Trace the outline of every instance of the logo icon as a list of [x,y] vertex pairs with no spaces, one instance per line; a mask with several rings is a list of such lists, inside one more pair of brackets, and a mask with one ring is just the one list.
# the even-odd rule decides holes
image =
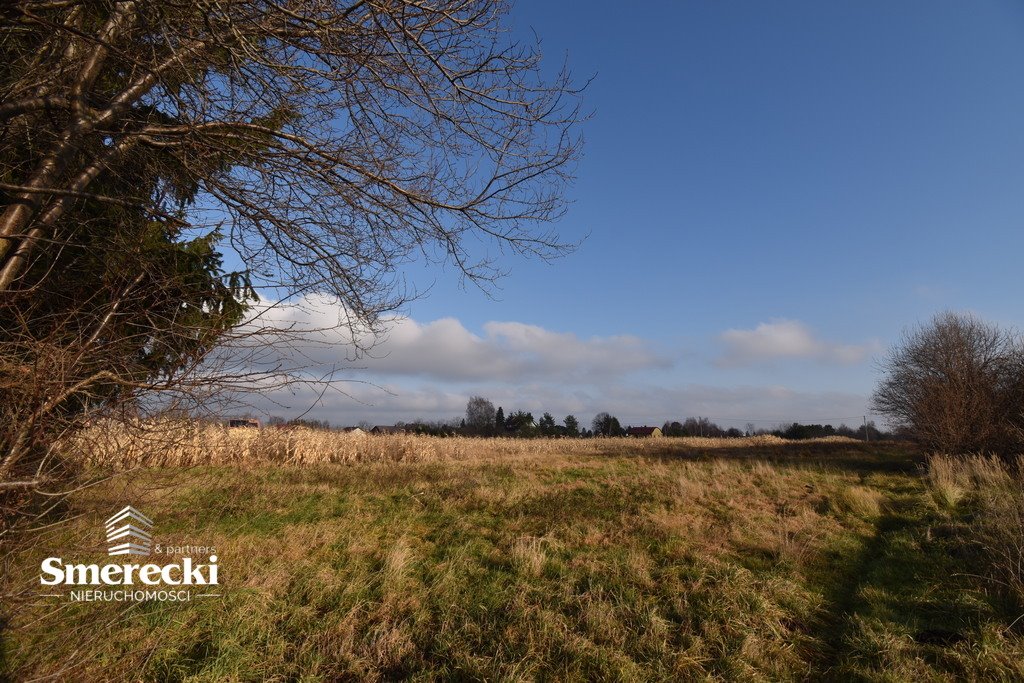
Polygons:
[[127,506],[106,521],[106,535],[109,546],[108,556],[125,555],[149,556],[151,552],[152,542],[151,531],[153,523],[150,519],[131,506]]

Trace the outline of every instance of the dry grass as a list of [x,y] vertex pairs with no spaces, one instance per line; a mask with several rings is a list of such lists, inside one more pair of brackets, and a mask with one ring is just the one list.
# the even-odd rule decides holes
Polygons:
[[868,487],[857,485],[852,485],[838,491],[834,497],[833,502],[838,508],[850,514],[868,519],[875,519],[881,514],[884,497],[879,491]]
[[[88,559],[81,549],[96,546],[95,529],[111,507],[128,498],[152,515],[164,540],[177,538],[216,546],[225,580],[224,602],[150,606],[141,610],[114,604],[79,605],[57,613],[43,600],[18,615],[12,657],[19,676],[50,675],[69,663],[61,644],[73,641],[81,656],[73,672],[78,679],[103,678],[111,662],[145,680],[306,679],[395,680],[417,675],[429,679],[676,680],[709,677],[799,678],[813,665],[807,654],[822,646],[808,628],[829,618],[819,593],[806,587],[801,574],[832,535],[843,533],[845,519],[819,512],[825,494],[849,484],[850,476],[774,467],[758,461],[693,461],[629,456],[557,455],[541,451],[532,458],[471,457],[457,462],[379,462],[354,465],[285,465],[137,471],[131,477],[83,492],[75,506],[85,516],[52,530],[43,545]],[[34,556],[17,570],[28,591],[39,565]],[[184,471],[189,478],[171,490],[154,485]],[[808,481],[824,490],[808,493]],[[116,625],[100,632],[94,623]]]
[[558,456],[619,455],[646,456],[668,455],[683,451],[785,447],[790,446],[812,447],[817,444],[858,444],[855,440],[839,437],[794,442],[769,435],[734,439],[690,437],[647,439],[626,438],[594,439],[537,439],[438,437],[407,435],[374,435],[303,429],[230,429],[222,426],[178,421],[166,421],[128,427],[118,423],[96,425],[69,441],[63,448],[70,458],[83,465],[124,470],[139,467],[183,467],[269,463],[304,465],[332,463],[438,462],[531,456],[541,453]]
[[957,512],[968,513],[971,522],[962,528],[964,543],[979,545],[988,568],[988,575],[1015,604],[1017,609],[1024,609],[1024,473],[1019,464],[1011,466],[999,458],[982,456],[966,457],[935,456],[929,459],[927,476],[934,498],[946,511],[955,516]]
[[511,555],[513,563],[519,570],[529,576],[538,577],[543,573],[544,566],[547,559],[542,539],[531,537],[524,537],[516,540],[512,548]]
[[934,455],[927,460],[927,479],[935,501],[942,509],[955,510],[962,500],[970,494],[977,495],[987,492],[1003,491],[1014,488],[1014,480],[1020,480],[1020,471],[1015,468],[1011,469],[1004,461],[995,456],[983,456],[955,457],[943,455]]
[[[10,562],[2,579],[10,628],[2,655],[13,679],[192,681],[247,680],[683,680],[1012,679],[1024,676],[1021,643],[960,580],[967,564],[928,539],[930,496],[910,454],[895,444],[674,439],[532,440],[346,436],[338,433],[226,430],[163,424],[164,437],[98,429],[77,443],[78,462],[116,469],[150,465],[74,494],[68,520],[45,529],[35,549]],[[186,604],[56,603],[37,596],[40,558],[56,553],[84,562],[104,560],[102,520],[129,501],[155,519],[157,542],[215,545],[220,561],[224,598]],[[913,635],[926,628],[962,630],[970,641],[952,649],[917,643]]]

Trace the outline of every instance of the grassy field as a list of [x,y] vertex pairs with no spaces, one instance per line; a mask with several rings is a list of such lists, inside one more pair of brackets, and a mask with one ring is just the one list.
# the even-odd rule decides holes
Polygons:
[[[921,457],[902,445],[819,442],[655,440],[525,441],[391,437],[349,446],[346,457],[331,456],[331,444],[288,448],[282,435],[251,434],[229,438],[274,440],[235,458],[228,447],[199,456],[186,449],[134,456],[129,463],[148,465],[76,494],[63,514],[72,518],[43,531],[32,546],[6,558],[4,584],[9,596],[2,657],[13,679],[234,680],[936,680],[1024,678],[1024,629],[1011,594],[983,578],[983,552],[969,532],[979,512],[978,472],[949,464],[926,475]],[[53,553],[104,562],[103,520],[129,502],[153,517],[157,542],[216,546],[224,596],[186,603],[69,603],[66,599],[37,597],[39,562]],[[80,449],[90,474],[116,464],[102,450]]]

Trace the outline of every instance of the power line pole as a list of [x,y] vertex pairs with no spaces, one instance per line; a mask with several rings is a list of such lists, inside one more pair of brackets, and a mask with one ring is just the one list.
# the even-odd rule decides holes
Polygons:
[[863,416],[864,425],[865,437],[865,442],[869,442],[869,432],[867,423],[866,416]]

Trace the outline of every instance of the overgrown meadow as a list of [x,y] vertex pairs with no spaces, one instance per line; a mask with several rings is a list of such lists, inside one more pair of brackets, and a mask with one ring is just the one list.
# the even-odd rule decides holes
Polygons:
[[[825,441],[654,439],[533,440],[347,436],[322,432],[255,430],[163,433],[159,450],[108,427],[84,436],[74,449],[84,474],[97,478],[120,473],[74,495],[32,543],[5,560],[4,663],[12,679],[197,681],[242,680],[936,680],[1024,678],[1024,607],[1012,560],[1020,530],[1001,522],[1024,510],[1020,476],[995,460],[927,460],[904,444]],[[52,554],[104,561],[103,519],[129,502],[153,517],[157,542],[216,546],[224,596],[185,603],[76,603],[39,596],[39,561]]]

